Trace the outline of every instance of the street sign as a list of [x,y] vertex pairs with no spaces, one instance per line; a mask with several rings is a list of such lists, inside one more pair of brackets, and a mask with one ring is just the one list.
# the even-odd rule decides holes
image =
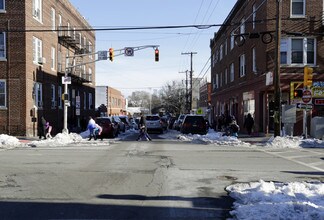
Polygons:
[[134,56],[134,49],[130,47],[126,47],[124,50],[125,57],[126,56]]
[[312,99],[312,95],[311,90],[305,89],[303,91],[302,101],[304,101],[302,102],[306,104],[311,103]]
[[98,60],[107,60],[108,58],[108,52],[106,51],[98,51]]
[[299,109],[303,109],[310,110],[314,107],[313,106],[312,104],[298,103],[297,102],[296,107]]
[[62,84],[71,84],[71,77],[67,77],[63,76],[62,79]]

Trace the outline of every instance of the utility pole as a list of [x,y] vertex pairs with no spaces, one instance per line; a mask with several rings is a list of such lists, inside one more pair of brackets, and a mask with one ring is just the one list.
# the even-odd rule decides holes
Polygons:
[[188,52],[186,53],[181,53],[181,55],[190,55],[191,59],[190,77],[190,93],[189,98],[190,96],[189,103],[190,111],[192,108],[192,102],[193,96],[192,98],[193,90],[193,54],[197,54],[197,52]]
[[276,15],[277,13],[276,20],[276,31],[275,44],[276,42],[275,49],[275,58],[274,79],[274,137],[279,136],[280,136],[281,126],[281,99],[280,78],[280,51],[281,31],[281,26],[282,6],[282,0],[277,0],[276,5]]

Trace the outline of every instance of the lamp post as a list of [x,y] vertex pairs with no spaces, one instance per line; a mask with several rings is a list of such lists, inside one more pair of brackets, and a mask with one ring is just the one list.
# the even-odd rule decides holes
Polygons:
[[280,136],[281,124],[281,99],[280,78],[280,50],[281,30],[281,26],[282,6],[282,0],[277,0],[276,5],[276,15],[277,13],[276,22],[276,34],[275,41],[276,45],[275,46],[275,60],[274,79],[274,136]]

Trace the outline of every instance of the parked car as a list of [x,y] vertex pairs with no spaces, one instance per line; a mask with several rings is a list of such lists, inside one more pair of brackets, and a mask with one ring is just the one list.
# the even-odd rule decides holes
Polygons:
[[131,130],[132,129],[138,130],[138,124],[137,124],[135,119],[134,118],[130,118],[129,121]]
[[130,123],[128,118],[129,117],[125,115],[121,115],[120,117],[119,115],[120,120],[124,123],[126,131],[127,130],[131,129],[130,128]]
[[184,118],[185,118],[186,115],[185,114],[181,114],[181,116],[180,114],[178,118],[174,123],[174,124],[173,128],[178,131],[180,131],[181,126]]
[[119,117],[120,116],[111,116],[112,119],[114,123],[117,123],[119,128],[119,133],[120,131],[124,132],[126,131],[126,127],[124,123],[123,123]]
[[112,122],[112,118],[110,117],[97,117],[96,120],[95,120],[98,125],[102,127],[102,131],[100,136],[98,136],[99,139],[108,138],[114,138],[118,136],[118,126],[117,124]]
[[186,115],[183,121],[180,129],[181,133],[187,134],[191,133],[192,134],[199,134],[203,135],[207,134],[208,129],[205,121],[204,117],[200,115]]
[[146,118],[146,124],[147,130],[148,132],[157,131],[161,133],[162,135],[163,131],[163,128],[161,120],[159,116],[157,115],[147,115]]

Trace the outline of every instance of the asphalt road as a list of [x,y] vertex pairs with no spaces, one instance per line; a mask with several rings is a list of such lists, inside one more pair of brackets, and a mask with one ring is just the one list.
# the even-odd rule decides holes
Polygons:
[[224,188],[232,183],[256,181],[262,179],[268,181],[310,181],[319,180],[324,181],[323,162],[324,157],[322,149],[297,149],[274,150],[257,147],[201,145],[169,140],[158,139],[156,135],[152,135],[154,140],[150,142],[136,142],[134,135],[125,140],[105,146],[94,146],[83,144],[60,147],[17,148],[9,150],[0,151],[0,207],[1,219],[156,219],[224,219],[229,216],[229,212],[233,201],[228,197]]

